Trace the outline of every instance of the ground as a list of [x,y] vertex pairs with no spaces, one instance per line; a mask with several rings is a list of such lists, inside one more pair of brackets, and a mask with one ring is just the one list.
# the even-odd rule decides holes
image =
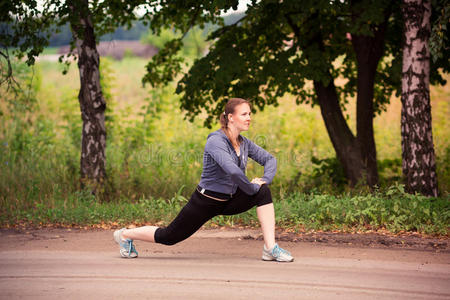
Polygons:
[[112,230],[50,229],[1,229],[0,264],[0,299],[77,299],[81,298],[110,299],[134,298],[143,299],[331,299],[450,299],[450,249],[447,238],[425,238],[410,234],[399,236],[371,234],[313,233],[278,233],[278,240],[281,246],[291,251],[295,258],[294,263],[261,262],[262,241],[257,230],[232,230],[228,229],[202,230],[189,239],[174,246],[166,246],[136,241],[139,259],[121,259],[112,237]]

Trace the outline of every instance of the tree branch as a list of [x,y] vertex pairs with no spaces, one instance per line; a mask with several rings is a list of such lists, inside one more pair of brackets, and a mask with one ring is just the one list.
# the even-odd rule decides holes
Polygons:
[[185,37],[190,30],[195,24],[195,20],[196,20],[201,10],[200,7],[198,7],[195,13],[192,17],[190,22],[189,25],[188,29],[184,32],[181,38],[182,40]]
[[7,51],[8,51],[6,48],[6,53],[4,53],[1,51],[0,50],[0,55],[4,57],[8,65],[8,69],[7,74],[0,82],[0,85],[7,81],[11,78],[12,78],[12,68],[9,55]]
[[248,17],[248,15],[245,15],[234,23],[230,25],[226,26],[223,27],[214,32],[214,37],[218,37],[222,35],[226,32],[232,28],[236,27],[238,23],[242,22],[242,21]]

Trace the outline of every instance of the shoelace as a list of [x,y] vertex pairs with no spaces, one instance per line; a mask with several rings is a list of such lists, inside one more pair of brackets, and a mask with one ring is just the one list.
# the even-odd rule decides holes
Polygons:
[[127,240],[128,246],[128,254],[130,257],[132,252],[133,254],[133,252],[137,254],[138,256],[138,253],[135,248],[133,244],[133,240]]
[[275,257],[279,257],[282,253],[286,254],[290,256],[291,255],[290,252],[287,251],[280,247],[276,244],[273,249],[272,251],[272,255]]

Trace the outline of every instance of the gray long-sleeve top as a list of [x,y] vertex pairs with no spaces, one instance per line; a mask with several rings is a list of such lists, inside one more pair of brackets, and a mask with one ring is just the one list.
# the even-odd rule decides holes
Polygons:
[[252,195],[257,193],[260,187],[259,185],[249,181],[245,174],[246,164],[247,166],[248,156],[264,167],[264,176],[261,178],[269,185],[275,176],[277,164],[275,157],[262,148],[258,146],[250,140],[240,135],[241,140],[240,149],[240,156],[238,157],[236,152],[226,134],[221,129],[209,134],[206,143],[203,158],[203,170],[199,185],[204,189],[226,194],[234,194],[238,187],[247,194]]

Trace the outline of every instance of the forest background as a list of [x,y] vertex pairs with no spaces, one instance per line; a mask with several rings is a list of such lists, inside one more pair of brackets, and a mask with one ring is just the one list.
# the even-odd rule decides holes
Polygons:
[[[0,225],[5,226],[26,225],[103,226],[119,226],[125,224],[167,224],[185,203],[198,183],[202,169],[202,156],[207,134],[212,130],[204,127],[203,122],[206,116],[200,116],[192,122],[185,120],[180,108],[179,96],[175,94],[175,84],[162,88],[143,87],[141,80],[148,60],[134,56],[131,48],[121,61],[102,56],[100,68],[103,92],[107,102],[106,121],[108,139],[106,151],[107,163],[107,179],[103,192],[96,196],[80,188],[80,165],[81,121],[77,96],[80,87],[78,69],[73,64],[63,76],[64,65],[46,58],[55,57],[58,48],[52,47],[45,50],[39,61],[31,68],[20,62],[14,64],[16,78],[23,88],[19,98],[2,89],[2,98],[15,97],[13,101],[1,101],[0,106],[0,172],[1,208]],[[278,172],[271,187],[276,206],[277,222],[280,226],[294,230],[369,230],[412,231],[447,235],[450,216],[450,141],[449,136],[450,86],[431,86],[431,100],[434,141],[440,197],[430,198],[404,193],[401,181],[400,99],[393,96],[385,111],[375,117],[374,122],[380,180],[380,186],[371,192],[363,183],[355,188],[349,187],[337,160],[318,108],[305,104],[296,105],[294,97],[284,96],[278,107],[267,107],[254,115],[251,128],[247,136],[276,156],[278,163]],[[115,33],[101,38],[113,46],[115,39],[136,39],[157,47],[174,36],[167,31],[160,37],[153,36],[137,22],[131,31],[120,29]],[[207,51],[206,30],[195,30],[187,36],[183,53],[190,63]],[[236,216],[220,216],[209,222],[207,226],[228,225],[240,225],[253,226],[257,224],[255,210]],[[350,98],[346,108],[346,114],[353,131],[355,130],[355,100]],[[263,168],[253,162],[249,162],[247,174],[249,178],[261,175]],[[71,32],[67,29],[50,41],[55,46],[64,44],[64,32]],[[345,79],[334,82],[339,86]],[[213,129],[219,128],[217,122]]]

